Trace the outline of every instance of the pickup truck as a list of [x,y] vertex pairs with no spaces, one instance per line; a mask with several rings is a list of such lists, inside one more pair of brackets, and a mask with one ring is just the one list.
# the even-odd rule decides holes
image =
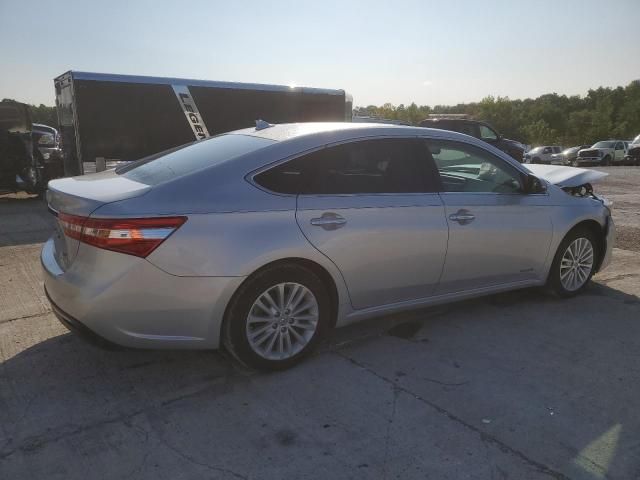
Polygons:
[[600,141],[596,143],[589,148],[580,150],[574,162],[576,166],[587,164],[595,164],[603,166],[619,164],[623,164],[628,148],[628,142],[620,140],[608,140],[606,141]]

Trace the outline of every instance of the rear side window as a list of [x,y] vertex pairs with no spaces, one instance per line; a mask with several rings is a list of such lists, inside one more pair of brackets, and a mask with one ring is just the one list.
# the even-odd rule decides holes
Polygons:
[[275,141],[248,135],[225,134],[176,148],[150,156],[117,169],[116,173],[132,180],[150,185],[155,185],[212,166],[217,165],[272,144]]
[[355,142],[327,148],[298,158],[275,167],[256,176],[254,180],[263,187],[276,193],[316,195],[402,193],[416,193],[435,190],[426,185],[425,177],[426,169],[426,161],[417,141],[408,139],[379,139]]

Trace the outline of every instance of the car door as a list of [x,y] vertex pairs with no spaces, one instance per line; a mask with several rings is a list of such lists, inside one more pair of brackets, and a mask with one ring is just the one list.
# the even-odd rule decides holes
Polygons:
[[614,161],[616,162],[620,162],[623,160],[625,152],[624,150],[624,146],[623,142],[618,142],[615,144],[614,157]]
[[436,174],[427,175],[423,149],[416,138],[385,138],[360,140],[332,146],[299,158],[284,165],[281,170],[288,170],[291,178],[299,177],[296,219],[299,227],[311,244],[330,259],[338,267],[347,285],[353,308],[361,309],[428,297],[434,292],[441,274],[447,245],[448,229],[441,198],[435,190]]
[[505,285],[531,282],[543,279],[545,262],[548,254],[552,235],[552,226],[548,194],[523,194],[523,175],[512,165],[485,149],[462,142],[435,140],[425,140],[429,160],[434,162],[441,180],[441,194],[449,227],[448,245],[443,274],[437,289],[438,294],[452,293]]

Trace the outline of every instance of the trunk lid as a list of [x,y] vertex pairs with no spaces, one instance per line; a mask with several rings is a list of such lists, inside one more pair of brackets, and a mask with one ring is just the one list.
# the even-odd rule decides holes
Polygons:
[[63,271],[68,269],[77,255],[80,241],[65,234],[63,226],[65,214],[80,217],[89,217],[97,208],[108,203],[136,197],[142,195],[150,190],[150,186],[129,179],[117,174],[113,171],[104,171],[96,174],[52,180],[48,184],[47,200],[50,211],[58,216],[53,239],[55,244],[55,257]]

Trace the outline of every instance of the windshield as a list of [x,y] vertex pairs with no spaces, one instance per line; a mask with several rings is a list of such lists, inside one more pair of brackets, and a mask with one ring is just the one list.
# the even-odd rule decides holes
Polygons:
[[592,148],[614,148],[615,145],[615,141],[600,141],[593,145]]
[[116,173],[129,179],[151,185],[155,185],[205,168],[223,163],[232,159],[259,149],[276,142],[275,141],[247,135],[225,134],[175,148],[145,158],[116,169]]
[[532,149],[531,148],[530,153],[536,153],[542,150],[543,147],[536,147]]
[[566,155],[566,154],[570,154],[575,152],[581,148],[579,147],[572,147],[565,149],[562,153]]
[[631,144],[635,146],[638,145],[640,145],[640,135],[638,135],[638,136],[634,138]]

